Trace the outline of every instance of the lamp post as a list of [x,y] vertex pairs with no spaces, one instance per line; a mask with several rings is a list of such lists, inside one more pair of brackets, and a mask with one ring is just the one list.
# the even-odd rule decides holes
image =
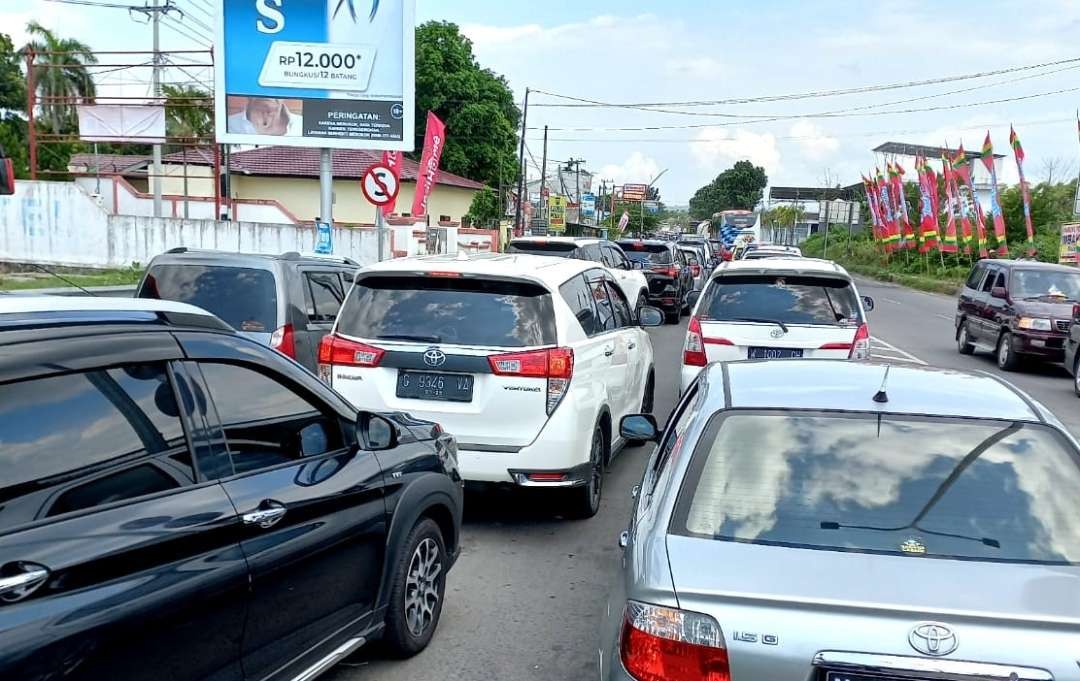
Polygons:
[[646,187],[645,195],[643,197],[641,203],[640,228],[639,235],[643,236],[644,230],[644,204],[648,194],[648,189],[652,187],[659,178],[666,173],[669,169],[665,168],[650,180]]

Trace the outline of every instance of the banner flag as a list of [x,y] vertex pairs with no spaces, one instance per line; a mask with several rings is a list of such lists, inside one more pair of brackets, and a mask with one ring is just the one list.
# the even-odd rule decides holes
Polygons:
[[919,236],[921,253],[926,253],[937,245],[938,235],[936,214],[930,191],[928,174],[931,172],[924,158],[920,156],[916,160],[916,170],[919,182],[920,196],[920,229]]
[[901,247],[907,249],[916,248],[915,234],[911,226],[908,212],[906,199],[903,187],[903,177],[905,173],[900,163],[893,163],[891,167],[890,179],[896,208],[897,219],[902,232],[902,238]]
[[[981,208],[974,191],[971,178],[972,169],[961,142],[956,156],[953,159],[953,167],[954,177],[957,181],[957,195],[960,201],[965,238],[971,241],[977,240],[978,253],[980,258],[988,257],[985,227]],[[970,219],[973,215],[975,219],[974,233]],[[965,195],[961,188],[966,188],[969,192]]]
[[877,193],[879,201],[879,208],[885,227],[885,243],[886,251],[889,252],[893,250],[897,247],[899,239],[899,229],[895,219],[895,215],[892,208],[889,189],[884,176],[879,167],[876,170]]
[[990,176],[990,213],[994,226],[995,237],[997,244],[996,254],[1000,256],[1008,256],[1006,228],[999,200],[998,185],[994,160],[993,149],[989,131],[988,130],[981,152],[981,161],[988,171]]
[[1010,127],[1010,145],[1013,149],[1021,188],[1023,207],[1027,237],[1027,253],[1030,258],[1036,254],[1031,213],[1030,189],[1024,177],[1023,166],[1025,155],[1019,139],[1011,124]]
[[[957,208],[957,201],[954,189],[955,181],[950,161],[947,155],[943,151],[941,160],[943,168],[944,186],[946,197],[946,223],[944,244],[942,251],[948,253],[957,253],[959,249],[957,235],[956,217],[958,213]],[[965,244],[965,253],[970,253],[969,247]]]
[[881,218],[881,213],[878,204],[878,197],[875,188],[874,182],[866,177],[862,176],[863,183],[871,218],[873,237],[884,245],[886,237],[885,228],[884,224]]
[[434,113],[428,111],[424,145],[420,164],[417,170],[417,182],[412,207],[412,217],[427,216],[429,199],[437,180],[442,152],[445,145],[445,125]]

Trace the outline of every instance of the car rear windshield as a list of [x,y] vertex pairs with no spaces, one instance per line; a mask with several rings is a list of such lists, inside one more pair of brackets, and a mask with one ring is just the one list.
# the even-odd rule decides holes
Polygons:
[[511,242],[506,250],[511,253],[516,253],[540,255],[552,257],[569,257],[576,249],[576,245],[571,243],[555,242]]
[[189,303],[213,313],[239,331],[271,334],[277,327],[277,297],[274,276],[269,270],[241,267],[185,264],[161,264],[150,267],[137,297]]
[[673,262],[671,249],[667,245],[653,244],[645,244],[637,242],[619,242],[620,246],[630,260],[650,264],[672,264]]
[[704,321],[735,321],[748,318],[760,318],[792,324],[837,325],[843,326],[861,323],[859,308],[855,291],[849,282],[843,279],[824,277],[765,275],[731,276],[727,275],[712,280],[698,308],[698,318]]
[[1075,512],[1080,494],[1080,454],[1054,429],[1040,424],[990,420],[903,417],[886,414],[770,412],[724,412],[714,416],[694,454],[680,492],[670,529],[673,533],[711,539],[829,550],[961,559],[1066,564],[1080,564],[1080,523]]
[[550,345],[556,342],[554,310],[550,293],[541,286],[527,282],[486,279],[411,275],[407,276],[369,276],[359,279],[341,309],[337,330],[343,334],[369,340],[395,340],[480,346],[519,347]]

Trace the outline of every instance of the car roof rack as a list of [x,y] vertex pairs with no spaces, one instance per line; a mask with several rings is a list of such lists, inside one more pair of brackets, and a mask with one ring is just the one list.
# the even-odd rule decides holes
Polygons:
[[294,261],[306,259],[333,262],[338,262],[359,267],[361,264],[352,258],[345,256],[330,255],[293,251],[287,251],[278,256],[282,260]]

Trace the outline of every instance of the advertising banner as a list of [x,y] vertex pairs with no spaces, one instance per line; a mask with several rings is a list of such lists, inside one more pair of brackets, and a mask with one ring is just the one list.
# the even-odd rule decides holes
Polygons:
[[1077,264],[1077,249],[1080,242],[1080,223],[1062,224],[1059,258],[1059,263],[1066,264]]
[[165,107],[160,105],[137,106],[133,105],[108,105],[95,104],[77,106],[80,139],[86,141],[113,143],[124,142],[142,143],[165,142],[166,132],[166,122]]
[[412,206],[412,216],[426,216],[428,211],[428,202],[437,180],[442,153],[445,145],[445,125],[435,114],[429,111],[427,115],[425,138],[420,164],[418,170],[417,184]]
[[593,218],[596,214],[596,196],[591,193],[582,194],[581,201],[581,206],[580,213],[583,218]]
[[566,220],[565,216],[566,208],[566,199],[562,196],[555,195],[548,198],[548,223],[550,232],[560,232],[565,231],[566,225]]
[[648,190],[648,186],[644,184],[624,184],[622,187],[622,199],[626,201],[644,201]]
[[222,143],[253,144],[280,144],[289,146],[412,151],[414,143],[414,0],[310,0],[287,2],[280,0],[217,0],[217,15],[215,87],[216,139]]

